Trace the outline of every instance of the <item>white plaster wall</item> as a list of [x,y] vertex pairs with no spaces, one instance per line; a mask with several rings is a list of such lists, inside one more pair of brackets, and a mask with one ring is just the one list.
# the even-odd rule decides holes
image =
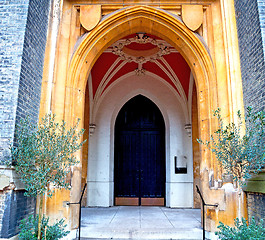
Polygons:
[[[187,136],[184,126],[189,123],[188,106],[184,104],[180,97],[170,85],[156,75],[149,73],[143,76],[137,76],[133,73],[129,73],[113,83],[104,93],[99,99],[96,99],[92,107],[92,114],[90,122],[96,124],[96,128],[94,133],[89,140],[88,175],[88,206],[112,206],[114,202],[114,186],[113,182],[114,176],[114,129],[115,121],[119,111],[126,102],[133,97],[139,94],[146,96],[156,104],[164,117],[166,129],[166,206],[171,207],[193,207],[193,171],[192,148],[191,138]],[[174,155],[178,157],[178,167],[184,167],[187,163],[188,170],[188,174],[175,174]]]

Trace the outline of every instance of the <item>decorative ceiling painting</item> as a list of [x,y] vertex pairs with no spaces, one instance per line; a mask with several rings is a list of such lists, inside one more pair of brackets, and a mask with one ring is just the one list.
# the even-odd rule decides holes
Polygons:
[[192,92],[191,90],[193,82],[191,71],[185,60],[177,50],[165,41],[157,37],[143,33],[139,33],[125,37],[119,40],[105,50],[94,65],[91,72],[90,86],[92,95],[94,100],[98,99],[117,79],[129,73],[133,73],[139,77],[149,73],[151,73],[158,76],[173,88],[183,101],[187,103]]

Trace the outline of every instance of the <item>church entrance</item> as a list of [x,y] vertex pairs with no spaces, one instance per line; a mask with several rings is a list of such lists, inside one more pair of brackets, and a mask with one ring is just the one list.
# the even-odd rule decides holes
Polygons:
[[[242,95],[238,48],[233,40],[237,38],[233,3],[211,1],[207,4],[201,0],[193,4],[174,4],[154,7],[141,1],[136,5],[118,4],[114,6],[103,4],[79,4],[74,0],[62,6],[62,16],[64,20],[60,22],[57,40],[53,35],[47,39],[49,47],[45,58],[40,109],[40,116],[51,110],[56,113],[58,118],[73,124],[80,117],[80,127],[87,129],[85,136],[88,140],[76,155],[80,163],[71,169],[71,191],[56,191],[56,197],[47,203],[47,214],[65,215],[71,228],[76,228],[78,224],[78,208],[73,205],[69,208],[62,203],[63,196],[72,202],[78,201],[82,185],[87,182],[86,204],[90,207],[108,207],[122,203],[123,198],[134,201],[136,205],[143,205],[146,200],[162,199],[169,208],[191,208],[195,206],[196,192],[194,186],[199,184],[210,201],[219,201],[229,209],[234,206],[232,198],[224,201],[224,191],[211,188],[221,177],[216,161],[205,147],[198,145],[197,138],[208,139],[217,126],[212,119],[211,110],[223,106],[227,120],[233,119],[233,112],[243,107]],[[145,96],[158,106],[163,116],[165,132],[163,139],[155,140],[163,143],[149,145],[148,141],[155,141],[149,130],[155,133],[155,129],[126,127],[126,111],[120,113],[124,119],[124,125],[118,123],[117,115],[127,101],[140,94]],[[184,7],[193,16],[200,16],[202,23],[196,31],[184,23]],[[227,210],[221,214],[213,210],[206,220],[212,231],[216,223],[226,217]],[[144,154],[164,155],[163,162],[151,161],[152,168],[148,167]],[[162,179],[160,194],[149,188],[160,185],[145,184],[149,181],[154,182]],[[87,14],[90,8],[95,10],[97,18],[91,28],[87,29],[91,22],[93,14]],[[167,173],[158,178],[157,165]],[[144,113],[141,103],[136,110]],[[142,119],[138,125],[148,125]],[[194,14],[194,7],[199,10],[200,14]],[[232,65],[228,63],[230,59],[234,60]],[[233,84],[240,86],[234,90]],[[155,152],[158,146],[161,153]],[[53,210],[60,205],[58,212]],[[222,27],[212,28],[214,24]],[[155,171],[147,175],[147,171]],[[56,42],[61,42],[57,47]],[[224,221],[230,221],[231,217]]]
[[127,102],[120,111],[117,117],[115,125],[115,144],[114,162],[115,166],[114,179],[114,185],[115,205],[149,205],[164,206],[165,202],[165,126],[163,117],[157,106],[150,100],[142,95],[138,95]]

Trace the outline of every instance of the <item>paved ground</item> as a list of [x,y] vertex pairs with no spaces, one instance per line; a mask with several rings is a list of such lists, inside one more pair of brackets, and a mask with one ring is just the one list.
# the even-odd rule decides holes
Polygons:
[[82,239],[114,239],[118,240],[129,239],[135,239],[133,240],[144,239],[162,240],[169,239],[202,239],[201,216],[200,209],[173,209],[162,207],[151,207],[115,206],[117,207],[103,208],[82,208],[82,214],[81,235]]

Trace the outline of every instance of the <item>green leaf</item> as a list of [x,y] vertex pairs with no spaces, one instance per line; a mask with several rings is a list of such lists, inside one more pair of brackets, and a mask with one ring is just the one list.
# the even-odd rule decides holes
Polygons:
[[74,126],[67,129],[65,120],[60,123],[55,121],[55,114],[47,114],[38,125],[33,125],[27,118],[19,123],[16,128],[17,145],[11,147],[12,158],[15,163],[15,168],[25,185],[26,193],[27,196],[32,196],[43,195],[47,190],[50,198],[54,192],[48,191],[48,190],[51,183],[56,187],[68,189],[70,184],[67,178],[71,166],[76,165],[78,162],[73,154],[80,149],[85,141],[81,141],[84,130],[78,130],[79,120],[77,122]]
[[252,108],[248,106],[244,121],[242,119],[242,115],[240,111],[237,112],[237,120],[238,124],[231,122],[225,125],[221,115],[221,111],[219,108],[213,112],[213,116],[217,118],[218,125],[216,130],[213,135],[210,136],[210,140],[204,142],[200,139],[198,139],[199,144],[203,144],[213,152],[218,160],[221,164],[226,174],[232,175],[234,180],[242,187],[244,184],[245,180],[251,177],[251,172],[258,173],[264,167],[265,161],[265,149],[264,145],[265,135],[265,113],[262,111],[254,113]]

